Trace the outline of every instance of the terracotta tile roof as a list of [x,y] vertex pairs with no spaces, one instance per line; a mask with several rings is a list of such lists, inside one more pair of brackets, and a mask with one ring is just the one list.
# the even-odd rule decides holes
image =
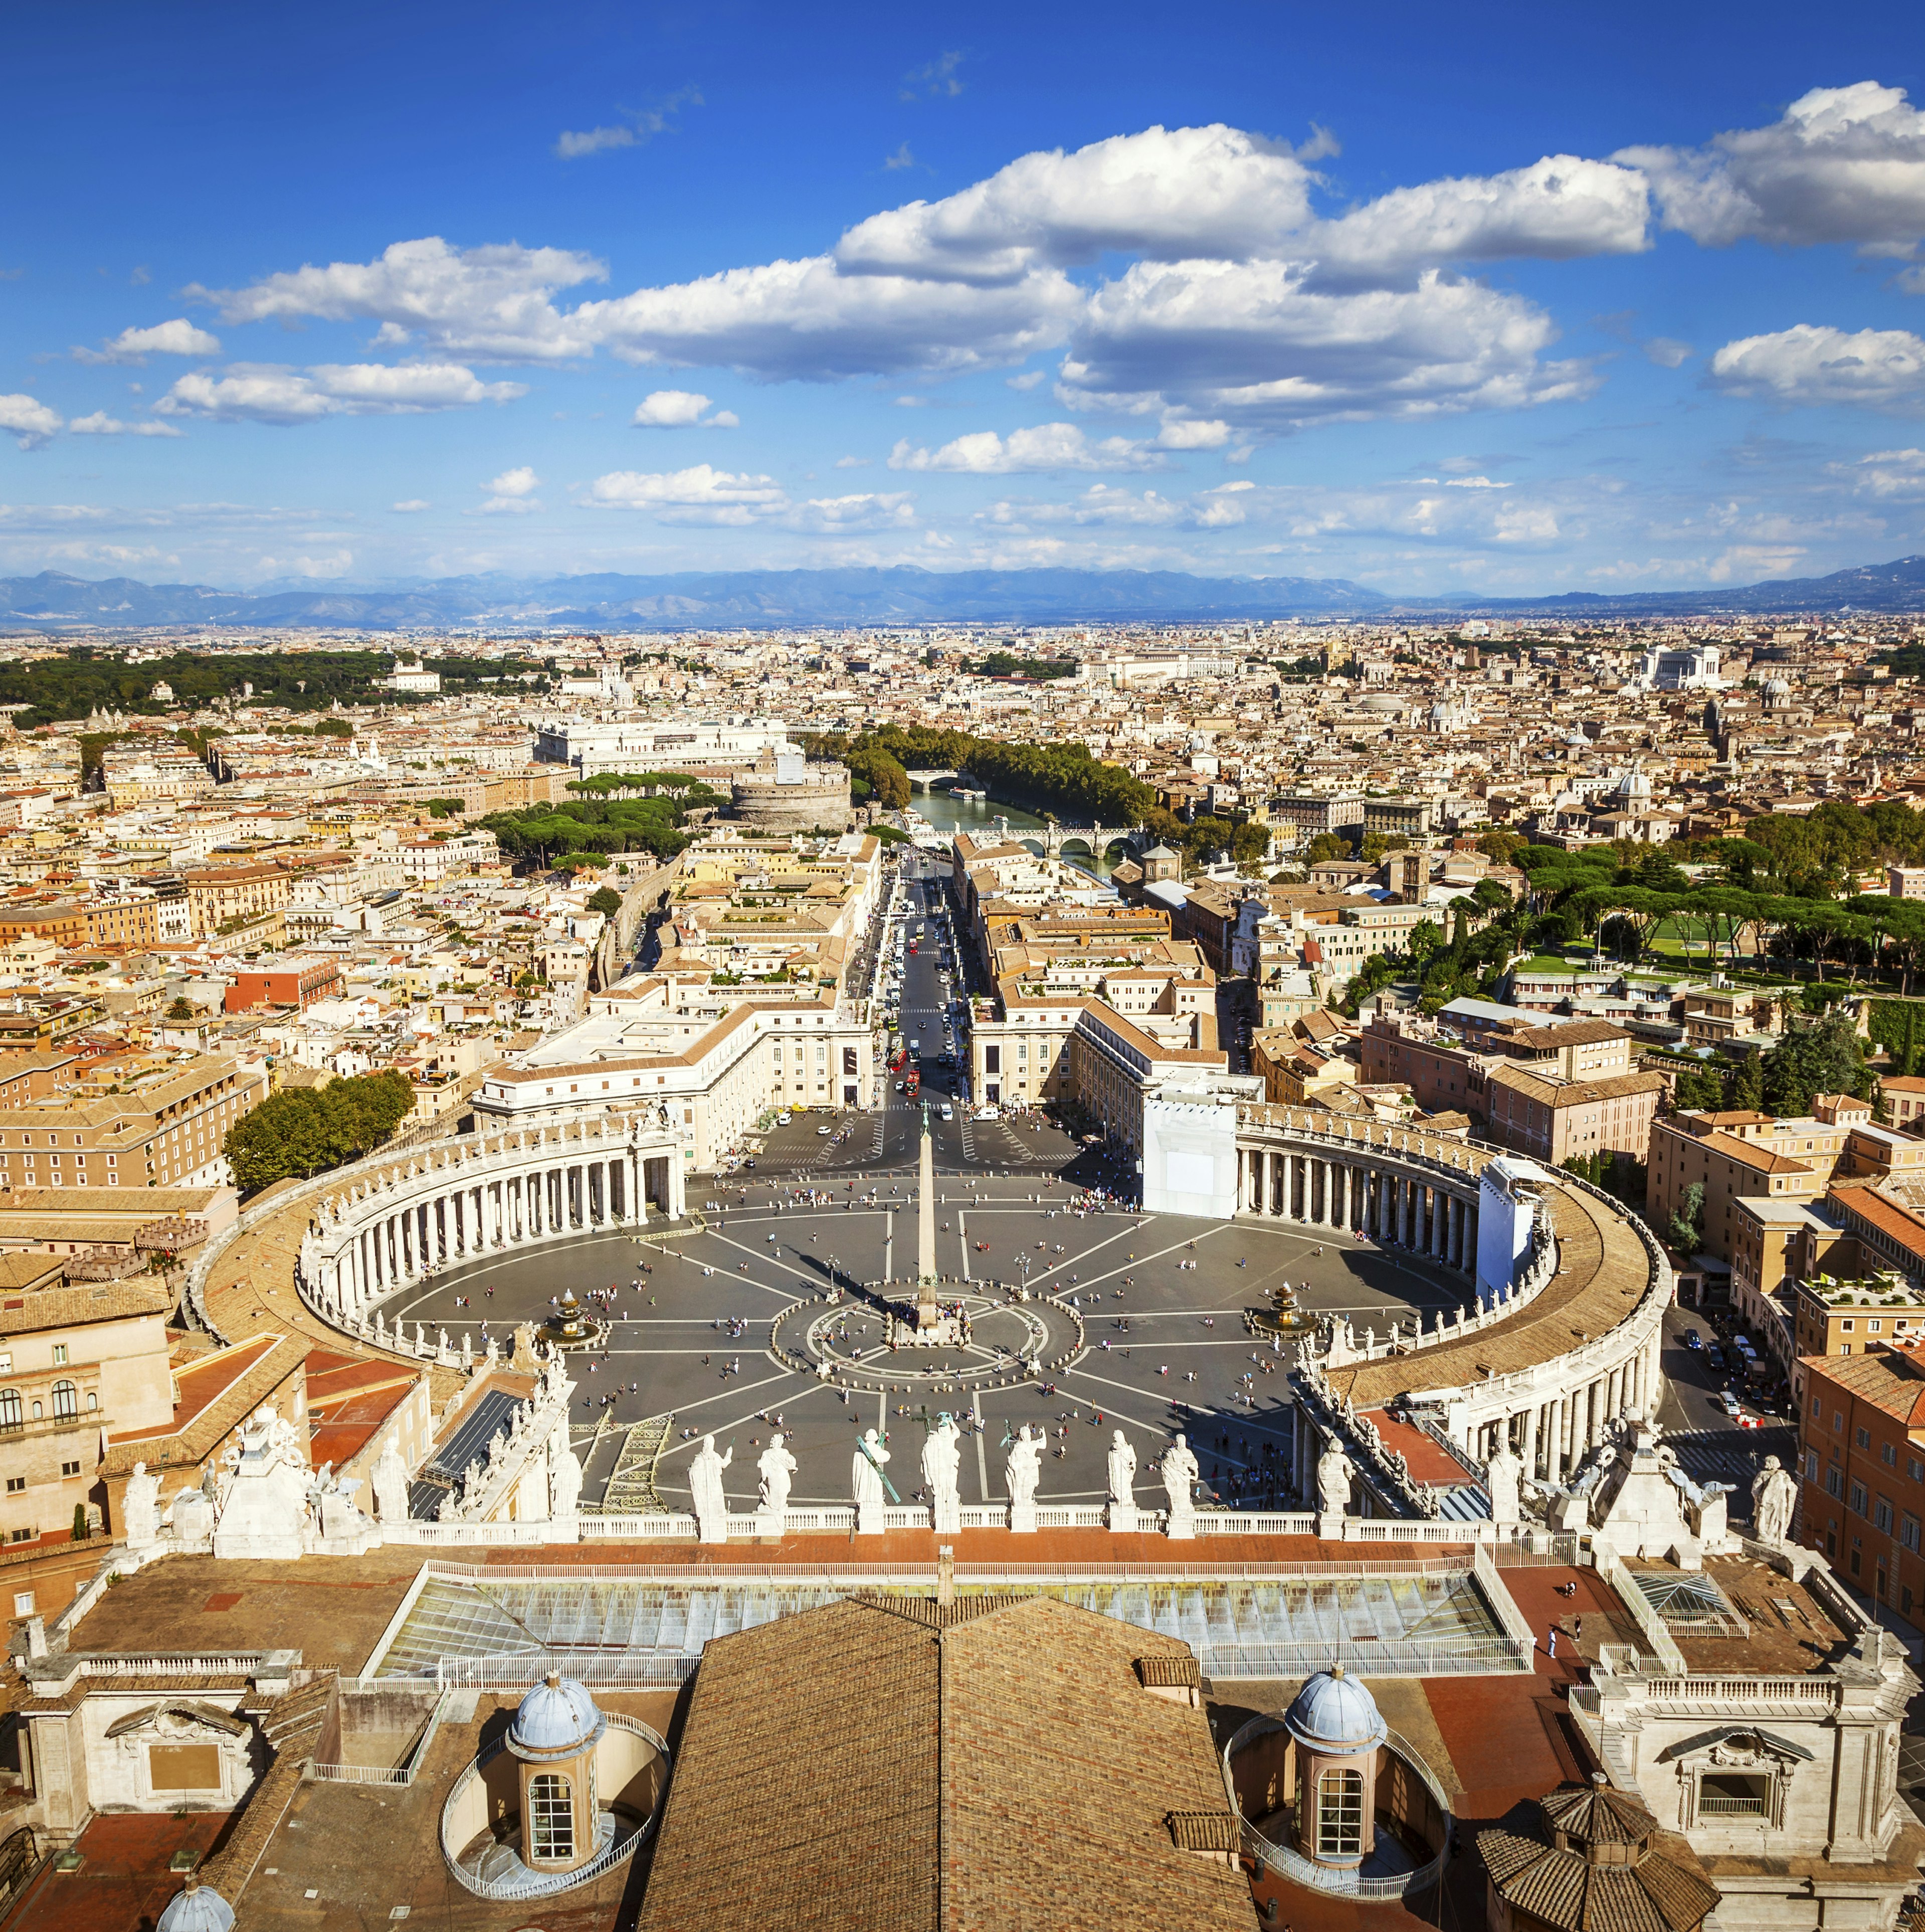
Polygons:
[[1191,1658],[1188,1646],[1048,1598],[965,1598],[942,1611],[928,1598],[877,1596],[837,1604],[710,1642],[698,1672],[637,1932],[694,1932],[731,1921],[751,1898],[757,1918],[805,1932],[924,1932],[966,1925],[973,1932],[1109,1932],[1117,1926],[1183,1925],[1187,1932],[1247,1932],[1252,1919],[1248,1886],[1216,1844],[1226,1835],[1225,1792],[1203,1712],[1144,1689],[1135,1666],[1145,1654]]
[[1921,1362],[1909,1352],[1881,1349],[1849,1357],[1823,1355],[1801,1358],[1810,1379],[1830,1383],[1910,1427],[1925,1426],[1925,1362]]
[[136,1276],[126,1281],[45,1289],[7,1298],[7,1305],[0,1308],[0,1336],[145,1316],[164,1316],[173,1308],[176,1296],[157,1276]]

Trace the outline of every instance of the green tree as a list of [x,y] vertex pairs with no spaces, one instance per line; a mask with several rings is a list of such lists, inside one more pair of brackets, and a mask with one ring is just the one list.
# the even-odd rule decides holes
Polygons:
[[1763,1056],[1762,1089],[1767,1108],[1779,1117],[1808,1114],[1814,1096],[1822,1093],[1841,1093],[1869,1099],[1873,1076],[1864,1061],[1862,1047],[1852,1022],[1843,1015],[1832,1014],[1810,1025],[1796,1028]]
[[610,887],[604,885],[591,895],[586,902],[589,909],[607,916],[612,916],[619,912],[622,902],[622,895]]
[[163,1016],[169,1022],[191,1022],[196,1018],[198,1010],[184,994],[177,997],[169,1004]]
[[1756,1112],[1764,1111],[1764,1079],[1760,1055],[1747,1053],[1738,1060],[1732,1084],[1732,1103],[1734,1108]]
[[1717,1111],[1723,1107],[1725,1096],[1724,1082],[1720,1073],[1713,1068],[1681,1068],[1675,1078],[1673,1096],[1678,1109],[1685,1112]]
[[1314,865],[1350,859],[1352,849],[1349,842],[1337,832],[1326,832],[1315,835],[1309,843],[1305,854],[1306,863]]
[[91,1531],[85,1504],[76,1503],[74,1507],[71,1530],[71,1540],[76,1543],[89,1540]]
[[1406,950],[1411,958],[1420,961],[1428,958],[1442,944],[1443,936],[1439,927],[1431,920],[1419,921],[1412,928],[1406,941]]
[[413,1107],[414,1090],[405,1075],[390,1070],[331,1082],[324,1088],[288,1088],[272,1095],[229,1129],[223,1147],[240,1189],[249,1194],[290,1176],[305,1178],[366,1154],[386,1139]]
[[1705,1190],[1703,1183],[1693,1182],[1684,1190],[1678,1210],[1672,1216],[1666,1234],[1672,1246],[1687,1255],[1695,1254],[1702,1244]]

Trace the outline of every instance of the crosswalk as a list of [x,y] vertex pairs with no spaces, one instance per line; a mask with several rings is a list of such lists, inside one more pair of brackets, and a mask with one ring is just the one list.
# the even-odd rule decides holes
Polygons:
[[1696,1483],[1716,1480],[1731,1485],[1745,1501],[1743,1509],[1734,1505],[1733,1515],[1748,1515],[1750,1486],[1768,1454],[1777,1455],[1783,1467],[1795,1468],[1798,1458],[1798,1432],[1790,1426],[1753,1430],[1715,1430],[1665,1434],[1663,1444],[1675,1451],[1681,1468]]

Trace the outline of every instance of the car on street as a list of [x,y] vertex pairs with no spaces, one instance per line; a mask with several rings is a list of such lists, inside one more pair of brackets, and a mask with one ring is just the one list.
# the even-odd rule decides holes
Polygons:
[[897,1080],[894,1084],[894,1090],[898,1094],[904,1092],[905,1084],[903,1080]]
[[949,1120],[954,1119],[954,1111],[952,1105],[946,1101],[940,1108],[941,1118],[945,1120]]
[[1722,1371],[1725,1366],[1725,1357],[1722,1349],[1717,1344],[1712,1344],[1705,1350],[1707,1363],[1715,1370]]
[[1741,1403],[1729,1389],[1720,1391],[1717,1399],[1719,1403],[1728,1416],[1736,1418],[1741,1412]]
[[1702,1338],[1696,1329],[1686,1329],[1681,1337],[1684,1347],[1693,1351],[1701,1349],[1703,1346]]
[[776,1124],[780,1126],[786,1126],[791,1124],[792,1115],[787,1112],[778,1114]]
[[829,1126],[823,1125],[817,1126],[816,1132],[818,1137],[825,1137],[831,1135],[833,1130]]

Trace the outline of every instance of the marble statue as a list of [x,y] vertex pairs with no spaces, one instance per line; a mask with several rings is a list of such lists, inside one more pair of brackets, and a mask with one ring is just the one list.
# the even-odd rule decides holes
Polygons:
[[145,1461],[136,1461],[124,1489],[122,1503],[123,1533],[130,1550],[138,1551],[148,1548],[158,1540],[160,1532],[158,1504],[159,1478],[148,1472]]
[[723,1485],[723,1472],[733,1460],[733,1447],[725,1454],[716,1451],[712,1434],[704,1436],[690,1468],[690,1483],[700,1540],[704,1543],[726,1543],[727,1503]]
[[565,1424],[550,1441],[549,1503],[550,1519],[565,1520],[575,1517],[583,1482],[582,1466],[569,1444]]
[[793,1477],[798,1466],[795,1458],[786,1448],[784,1435],[780,1432],[774,1433],[757,1462],[760,1480],[759,1511],[775,1534],[782,1534],[785,1524],[787,1502]]
[[499,1348],[497,1339],[492,1333],[486,1336],[485,1360],[487,1368],[491,1370],[498,1366],[500,1358]]
[[379,1520],[384,1523],[397,1522],[407,1519],[407,1467],[394,1440],[391,1436],[376,1461],[373,1472],[373,1496]]
[[1005,1478],[1010,1498],[1009,1528],[1014,1533],[1033,1533],[1036,1528],[1036,1497],[1040,1476],[1040,1463],[1045,1439],[1039,1427],[1033,1432],[1030,1426],[1024,1424],[1011,1444],[1006,1462]]
[[939,1534],[955,1534],[960,1531],[959,1471],[961,1431],[952,1418],[945,1412],[926,1437],[922,1452],[922,1474],[930,1496],[934,1531]]
[[1317,1462],[1316,1472],[1320,1510],[1324,1514],[1340,1516],[1345,1513],[1351,1501],[1353,1466],[1341,1446],[1333,1440]]
[[884,1492],[882,1468],[891,1456],[873,1426],[864,1432],[853,1454],[852,1462],[853,1495],[856,1511],[858,1534],[880,1533],[883,1528]]
[[1138,1527],[1133,1486],[1137,1469],[1136,1454],[1120,1429],[1115,1430],[1107,1459],[1109,1526],[1112,1530],[1133,1533]]
[[1788,1538],[1798,1494],[1795,1479],[1782,1467],[1777,1456],[1768,1456],[1751,1488],[1753,1505],[1753,1532],[1755,1540],[1783,1546]]
[[1520,1487],[1523,1469],[1522,1461],[1506,1441],[1501,1440],[1486,1467],[1486,1483],[1490,1500],[1492,1521],[1500,1528],[1516,1526],[1521,1517]]
[[1181,1432],[1161,1457],[1160,1470],[1168,1502],[1167,1534],[1174,1539],[1189,1539],[1195,1537],[1195,1485],[1198,1478],[1198,1463]]

